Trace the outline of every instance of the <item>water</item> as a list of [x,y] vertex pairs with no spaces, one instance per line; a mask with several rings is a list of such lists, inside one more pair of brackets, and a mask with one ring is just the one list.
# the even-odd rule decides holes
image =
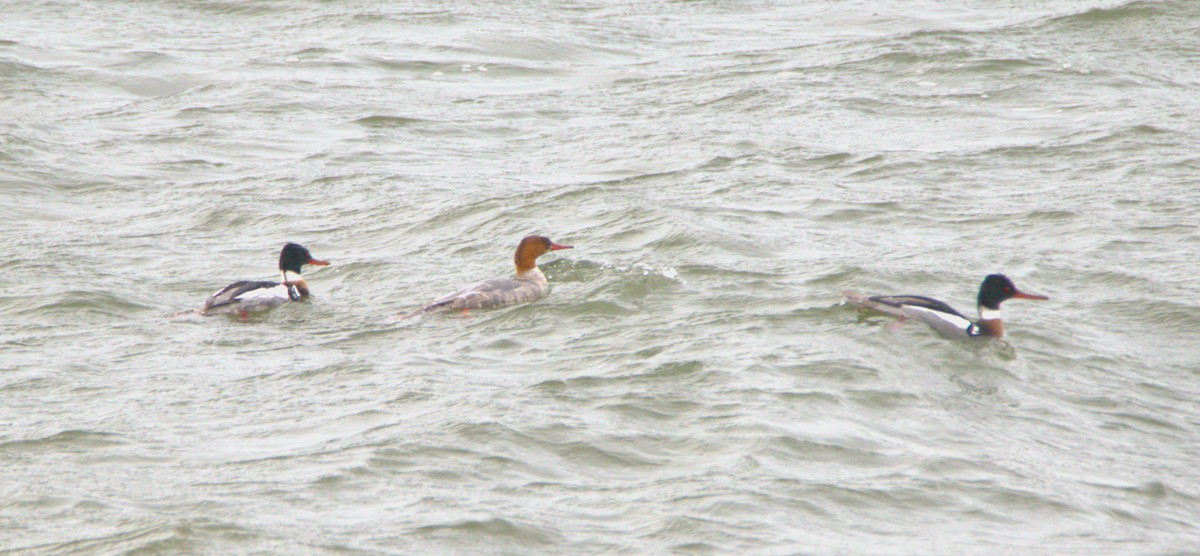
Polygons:
[[[1155,2],[613,2],[329,3],[279,2],[3,2],[0,24],[0,114],[0,548],[16,553],[1019,553],[1182,553],[1200,547],[1198,215],[1200,155],[1200,2]],[[1051,301],[1008,303],[1007,342],[971,344],[943,340],[914,324],[895,331],[838,303],[840,290],[934,294],[968,311],[983,275],[1000,271]],[[577,246],[542,260],[554,292],[538,304],[473,315],[388,323],[388,319],[460,286],[510,272],[512,247],[530,232]],[[250,320],[177,316],[234,279],[271,279],[280,245],[296,240],[335,265],[307,273],[315,298]]]

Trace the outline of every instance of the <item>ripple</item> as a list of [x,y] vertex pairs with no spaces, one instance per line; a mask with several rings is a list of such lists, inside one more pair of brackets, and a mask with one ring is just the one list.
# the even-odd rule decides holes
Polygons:
[[372,128],[396,128],[410,126],[414,124],[425,123],[424,119],[393,116],[373,115],[357,119],[352,122],[353,123]]
[[41,297],[26,297],[6,300],[4,311],[14,315],[29,318],[51,318],[65,316],[79,317],[86,316],[116,316],[151,310],[152,308],[108,292],[75,290],[64,293]]
[[553,544],[562,540],[561,536],[552,530],[499,518],[482,520],[465,520],[422,526],[414,531],[420,535],[455,543],[479,543],[479,547],[486,546],[496,549],[496,542],[501,546],[513,547],[515,546],[531,548]]
[[47,437],[34,439],[10,441],[0,443],[0,452],[17,453],[83,452],[120,446],[128,443],[119,435],[105,432],[81,430],[66,430]]

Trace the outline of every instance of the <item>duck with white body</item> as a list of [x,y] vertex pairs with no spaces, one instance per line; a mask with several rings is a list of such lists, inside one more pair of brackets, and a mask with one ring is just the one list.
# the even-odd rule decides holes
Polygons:
[[229,285],[210,296],[199,313],[203,315],[230,314],[239,314],[244,320],[251,313],[265,311],[292,301],[300,301],[310,297],[307,283],[301,275],[302,267],[306,265],[327,266],[330,262],[314,259],[308,249],[295,243],[287,243],[281,251],[279,262],[281,281],[238,281]]
[[982,283],[977,297],[979,316],[978,321],[973,321],[944,302],[929,297],[914,295],[868,296],[852,291],[843,292],[848,302],[859,307],[873,310],[898,317],[903,321],[909,318],[915,319],[925,323],[944,336],[962,338],[991,337],[1002,337],[1004,333],[1000,303],[1010,299],[1046,300],[1046,296],[1021,292],[1009,278],[1001,274],[987,275]]

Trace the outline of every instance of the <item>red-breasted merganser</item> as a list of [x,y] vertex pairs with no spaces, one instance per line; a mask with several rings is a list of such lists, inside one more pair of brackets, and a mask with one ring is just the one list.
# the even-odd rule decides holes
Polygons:
[[556,244],[545,236],[527,236],[519,243],[514,257],[516,272],[514,277],[488,280],[450,294],[402,317],[407,318],[431,312],[467,311],[473,309],[489,309],[538,300],[548,294],[549,286],[546,276],[536,267],[536,259],[547,252],[572,248],[572,246]]
[[301,277],[301,270],[304,265],[328,266],[329,262],[314,259],[307,248],[294,243],[288,243],[282,248],[279,260],[281,282],[265,281],[239,281],[229,285],[212,295],[205,303],[199,313],[206,315],[237,313],[244,319],[252,312],[264,311],[291,301],[299,301],[309,297],[309,292],[306,281]]
[[1048,300],[1046,296],[1019,291],[1009,278],[1001,274],[990,274],[982,282],[977,299],[980,318],[974,322],[942,301],[923,296],[909,295],[885,296],[868,296],[852,291],[843,292],[849,303],[898,317],[902,320],[912,318],[922,321],[943,335],[950,337],[1003,337],[1003,329],[1000,304],[1009,299]]

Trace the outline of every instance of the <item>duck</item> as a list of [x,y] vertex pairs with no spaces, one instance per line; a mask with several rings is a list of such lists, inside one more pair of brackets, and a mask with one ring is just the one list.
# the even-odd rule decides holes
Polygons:
[[287,243],[282,248],[279,259],[280,281],[239,281],[226,286],[209,297],[200,311],[201,315],[238,314],[244,321],[250,313],[262,312],[292,301],[301,301],[310,297],[307,283],[301,275],[302,267],[306,265],[329,266],[330,262],[314,259],[307,247],[294,243]]
[[498,278],[484,281],[452,293],[436,300],[402,317],[409,318],[429,313],[460,311],[468,315],[470,310],[485,310],[532,302],[545,297],[549,291],[549,284],[545,276],[536,265],[537,258],[549,252],[573,248],[573,246],[558,244],[547,237],[538,235],[525,236],[519,243],[514,254],[515,274],[512,278]]
[[920,320],[942,335],[953,338],[998,338],[1004,335],[1001,308],[1001,303],[1010,299],[1047,300],[1047,296],[1025,292],[1018,289],[1010,278],[1002,274],[990,274],[982,281],[977,298],[979,318],[973,321],[943,301],[923,296],[911,295],[868,296],[852,291],[843,292],[847,302],[858,307],[877,311],[897,317],[903,322],[908,318]]

